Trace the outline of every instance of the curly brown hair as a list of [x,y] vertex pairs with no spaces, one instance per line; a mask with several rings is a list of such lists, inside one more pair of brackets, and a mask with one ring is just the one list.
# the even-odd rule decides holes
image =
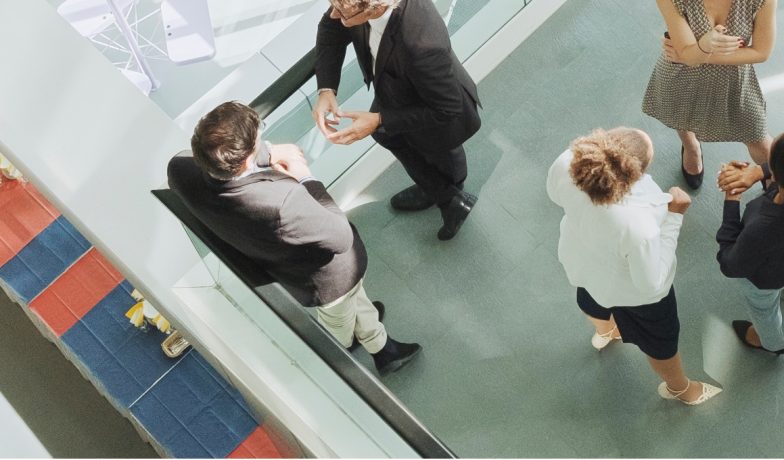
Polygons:
[[620,202],[629,191],[634,183],[641,178],[648,165],[648,150],[650,146],[646,134],[639,130],[631,128],[619,127],[608,131],[597,129],[587,136],[575,139],[571,145],[573,157],[570,167],[570,174],[576,186],[588,195],[592,202],[597,205],[608,205]]

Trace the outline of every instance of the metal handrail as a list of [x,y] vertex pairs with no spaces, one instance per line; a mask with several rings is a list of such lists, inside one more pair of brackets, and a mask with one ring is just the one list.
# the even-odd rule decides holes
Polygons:
[[[307,345],[344,381],[396,432],[423,458],[456,458],[455,454],[417,419],[392,392],[361,364],[357,361],[322,327],[307,313],[302,305],[297,301],[255,262],[220,239],[189,211],[180,198],[171,189],[152,190],[152,192],[180,221],[191,232],[195,235],[286,324]],[[315,48],[313,48],[249,104],[263,118],[267,117],[305,84],[315,73]]]
[[343,380],[423,458],[455,458],[454,453],[419,421],[376,377],[357,361],[324,329],[306,312],[304,307],[276,282],[255,262],[219,238],[190,212],[176,193],[168,189],[151,191],[181,222],[184,226],[200,239],[206,247],[244,283],[307,345]]
[[264,119],[303,86],[309,79],[315,75],[316,51],[314,47],[301,58],[288,70],[253,100],[249,105],[252,108]]

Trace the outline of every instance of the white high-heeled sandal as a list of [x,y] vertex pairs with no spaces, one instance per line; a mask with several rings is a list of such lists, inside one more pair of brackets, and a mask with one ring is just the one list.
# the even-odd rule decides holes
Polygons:
[[617,330],[617,325],[609,331],[603,334],[599,334],[596,331],[591,339],[591,343],[594,348],[598,350],[601,350],[614,340],[620,340],[622,337],[612,337],[613,333]]
[[658,393],[663,399],[670,400],[677,400],[687,405],[698,405],[703,403],[717,395],[723,391],[722,389],[706,383],[701,382],[703,389],[702,393],[695,401],[686,401],[680,398],[689,388],[691,381],[689,380],[686,388],[677,392],[670,389],[665,382],[661,382],[657,389]]

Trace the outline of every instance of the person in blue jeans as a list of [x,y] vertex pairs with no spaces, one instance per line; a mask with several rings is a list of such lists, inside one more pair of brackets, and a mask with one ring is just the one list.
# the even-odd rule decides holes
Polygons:
[[723,221],[716,235],[720,247],[717,257],[722,273],[729,278],[739,278],[741,289],[747,301],[747,310],[752,321],[738,320],[732,322],[732,326],[741,341],[747,346],[777,354],[784,354],[784,330],[780,305],[782,292],[784,288],[784,213],[784,135],[780,135],[772,144],[768,162],[773,180],[765,189],[763,194],[749,202],[741,220],[740,209],[740,193],[733,193],[729,189],[725,194]]

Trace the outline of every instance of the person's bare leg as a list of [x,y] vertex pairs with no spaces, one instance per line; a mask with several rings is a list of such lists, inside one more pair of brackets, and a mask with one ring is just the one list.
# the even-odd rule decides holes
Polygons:
[[690,381],[686,376],[683,370],[680,354],[676,353],[674,357],[663,360],[659,360],[648,357],[648,360],[652,368],[666,383],[671,393],[679,393],[688,387],[687,391],[680,395],[679,398],[689,402],[698,399],[702,394],[703,389],[701,383],[697,381]]
[[677,130],[678,135],[684,148],[683,162],[683,166],[689,174],[699,174],[703,168],[701,156],[701,149],[700,144],[694,133],[689,131]]
[[606,334],[612,330],[615,329],[612,334],[612,338],[620,337],[620,333],[617,328],[616,324],[612,315],[609,320],[603,320],[592,317],[586,314],[586,316],[595,328],[597,334],[602,335]]
[[756,164],[760,164],[764,163],[768,161],[768,157],[773,139],[768,135],[763,141],[752,143],[746,144],[750,155],[752,159]]

